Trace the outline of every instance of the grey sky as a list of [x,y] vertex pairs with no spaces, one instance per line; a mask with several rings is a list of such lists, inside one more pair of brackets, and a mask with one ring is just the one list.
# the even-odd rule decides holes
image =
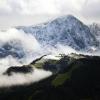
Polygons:
[[90,23],[94,22],[94,21],[99,23],[100,13],[100,0],[0,0],[0,28],[11,27],[9,26],[26,25],[30,25],[44,22],[45,21],[52,19],[58,16],[64,16],[62,15],[72,14],[80,19],[86,23]]

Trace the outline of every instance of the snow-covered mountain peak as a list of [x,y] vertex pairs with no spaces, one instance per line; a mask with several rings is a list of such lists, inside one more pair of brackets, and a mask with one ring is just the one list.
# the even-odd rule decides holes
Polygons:
[[77,50],[87,50],[98,45],[98,43],[95,37],[90,31],[89,27],[87,26],[75,17],[71,15],[66,15],[68,16],[64,16],[60,17],[48,22],[34,26],[24,27],[17,27],[17,29],[22,30],[26,33],[28,33],[33,34],[38,41],[43,45],[48,45],[56,47],[58,43],[59,44],[66,46],[69,46]]
[[55,20],[53,21],[58,20],[61,21],[59,20],[64,21],[74,21],[79,20],[77,18],[72,15],[64,15],[66,16],[62,16],[60,17],[55,19]]
[[[39,26],[43,25],[41,26],[46,26],[50,24],[50,25],[54,24],[52,25],[63,25],[61,26],[65,25],[69,26],[68,25],[70,26],[74,25],[77,23],[82,24],[81,21],[80,21],[75,17],[71,15],[65,15],[67,16],[62,16],[53,20],[39,25]],[[72,23],[73,23],[73,24],[72,25]],[[74,24],[74,23],[75,23],[75,24]]]

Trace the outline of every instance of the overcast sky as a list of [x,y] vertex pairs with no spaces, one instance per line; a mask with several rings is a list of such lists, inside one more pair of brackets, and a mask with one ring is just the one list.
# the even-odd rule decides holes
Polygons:
[[77,17],[85,23],[100,22],[99,20],[100,18],[100,0],[0,0],[0,28],[3,28],[18,25],[30,25],[44,22],[45,21],[52,19],[56,17],[65,15],[70,14],[71,14]]

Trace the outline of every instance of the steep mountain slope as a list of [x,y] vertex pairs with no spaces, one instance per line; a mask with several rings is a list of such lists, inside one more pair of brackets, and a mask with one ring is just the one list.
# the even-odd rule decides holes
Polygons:
[[23,27],[17,27],[17,29],[22,30],[26,33],[30,33],[34,35],[38,41],[44,45],[44,46],[48,44],[48,45],[52,45],[52,46],[56,47],[57,44],[67,45],[72,47],[73,48],[77,50],[87,50],[91,49],[92,46],[98,46],[98,43],[95,37],[90,31],[89,27],[84,24],[76,18],[74,16],[70,15],[62,17],[61,17],[49,22],[35,26]]
[[93,36],[94,34],[99,42],[100,42],[100,25],[95,23],[94,23],[88,27],[90,27],[91,34],[92,32],[93,34]]

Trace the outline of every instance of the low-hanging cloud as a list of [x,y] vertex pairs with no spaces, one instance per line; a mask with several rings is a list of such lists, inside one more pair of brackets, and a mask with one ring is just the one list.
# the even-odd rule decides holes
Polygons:
[[13,73],[12,76],[2,75],[0,75],[0,88],[3,87],[9,87],[19,85],[25,85],[26,84],[27,85],[32,83],[37,82],[52,75],[52,72],[43,70],[42,69],[38,69],[34,68],[33,70],[35,70],[31,73],[27,74]]
[[[0,46],[2,49],[2,46],[8,43],[14,48],[11,49],[12,53],[13,51],[16,52],[20,53],[24,53],[24,57],[23,60],[22,58],[23,62],[27,62],[27,58],[29,60],[30,58],[31,60],[31,58],[34,52],[34,55],[36,51],[37,53],[38,49],[39,51],[41,46],[40,45],[33,35],[24,33],[23,31],[18,31],[18,30],[14,28],[10,28],[12,29],[8,29],[7,31],[0,31]],[[16,49],[17,47],[18,49],[19,50]]]

